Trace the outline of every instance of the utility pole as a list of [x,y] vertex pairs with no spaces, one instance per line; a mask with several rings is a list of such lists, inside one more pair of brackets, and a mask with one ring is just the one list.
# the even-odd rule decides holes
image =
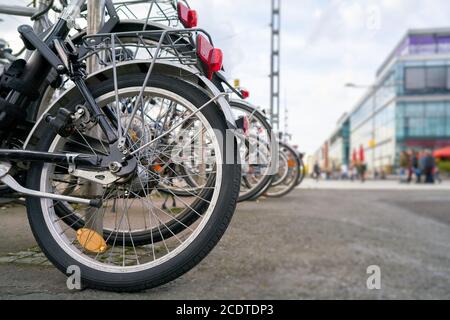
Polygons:
[[271,68],[270,79],[271,83],[270,87],[271,91],[270,114],[271,123],[275,131],[279,131],[280,127],[280,59],[280,35],[281,25],[280,12],[281,0],[271,0],[272,2],[271,36]]
[[289,112],[288,108],[287,97],[286,92],[284,96],[285,97],[284,110],[284,127],[283,138],[283,142],[288,143],[288,142],[291,138],[291,136],[289,133],[289,125],[288,120]]
[[[87,3],[88,14],[87,18],[88,22],[87,29],[87,34],[92,35],[97,34],[101,29],[104,23],[105,5],[105,0],[88,0]],[[94,208],[87,208],[85,214],[85,218],[87,222],[85,228],[96,231],[99,235],[103,235],[103,226],[104,212],[101,210],[94,210]],[[83,187],[83,191],[90,196],[101,196],[103,192],[102,187],[98,184],[88,182]],[[87,69],[88,73],[92,73],[100,69],[98,58],[92,55],[87,62]],[[100,137],[99,128],[95,128],[96,132],[94,134]]]
[[[105,0],[88,0],[87,3],[88,14],[87,21],[88,19],[87,32],[88,35],[94,35],[98,33],[101,29],[104,23],[105,9]],[[99,62],[97,57],[93,56],[88,59],[87,64],[87,69],[88,73],[93,73],[99,69]]]

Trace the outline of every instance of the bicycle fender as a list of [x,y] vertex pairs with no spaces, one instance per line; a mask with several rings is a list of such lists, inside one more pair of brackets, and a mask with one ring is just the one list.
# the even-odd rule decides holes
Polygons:
[[[152,74],[157,74],[175,77],[186,81],[201,90],[210,97],[213,98],[221,93],[213,83],[204,76],[197,70],[191,67],[164,61],[156,62]],[[68,89],[55,101],[50,106],[46,108],[41,107],[40,113],[35,124],[29,134],[24,144],[24,149],[33,149],[47,124],[44,118],[44,114],[55,114],[58,110],[66,105],[74,96],[79,94],[78,90],[74,85]],[[117,76],[126,75],[132,73],[141,73],[146,74],[150,65],[149,61],[144,61],[134,60],[125,62],[118,63],[116,67]],[[216,100],[216,104],[226,120],[227,128],[233,130],[237,129],[235,118],[227,99],[222,96]],[[92,74],[85,80],[88,87],[93,88],[97,85],[113,77],[113,67],[108,67]]]

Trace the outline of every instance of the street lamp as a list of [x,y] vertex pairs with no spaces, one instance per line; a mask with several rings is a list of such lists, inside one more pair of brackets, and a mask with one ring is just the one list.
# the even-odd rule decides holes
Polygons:
[[346,88],[363,89],[375,89],[376,87],[376,85],[358,85],[354,83],[346,83],[345,86]]

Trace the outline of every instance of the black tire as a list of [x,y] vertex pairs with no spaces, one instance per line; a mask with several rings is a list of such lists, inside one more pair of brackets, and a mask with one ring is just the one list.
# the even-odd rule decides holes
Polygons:
[[[272,128],[264,115],[253,107],[245,103],[233,99],[230,103],[231,108],[239,110],[253,114],[253,117],[257,119],[263,126],[267,133],[268,137],[272,137]],[[258,195],[259,195],[264,188],[269,184],[269,186],[273,178],[273,175],[266,175],[248,192],[243,192],[242,189],[237,202],[242,202],[252,200]],[[241,182],[241,185],[249,185],[247,181],[245,176],[243,174]]]
[[[103,290],[121,292],[128,292],[139,291],[155,287],[171,281],[184,274],[200,262],[214,247],[218,242],[227,228],[235,210],[239,189],[241,175],[240,166],[236,164],[222,164],[223,174],[221,184],[221,191],[218,196],[216,205],[204,227],[192,242],[180,253],[152,268],[130,273],[114,273],[102,271],[80,263],[66,252],[53,237],[45,221],[40,198],[27,198],[27,209],[28,217],[32,231],[39,245],[47,257],[61,272],[66,273],[68,266],[76,265],[80,266],[82,286]],[[209,100],[207,96],[186,82],[171,77],[154,75],[147,86],[164,89],[173,92],[187,100],[196,106],[202,105]],[[214,129],[224,132],[227,128],[223,116],[214,104],[201,111]],[[39,191],[43,164],[34,163],[28,173],[28,187]],[[136,75],[130,74],[119,79],[119,88],[135,86],[138,81],[141,85],[142,74]],[[109,79],[96,88],[90,88],[95,98],[114,89],[113,80]],[[37,150],[47,151],[56,134],[50,129],[42,136]],[[68,103],[75,105],[81,101],[81,96]]]
[[[288,145],[284,143],[280,143],[280,152],[285,149],[285,152],[290,153],[291,158],[294,162],[293,167],[295,170],[293,174],[294,178],[289,183],[286,189],[281,192],[277,192],[276,194],[270,192],[271,186],[268,187],[264,194],[266,196],[272,198],[280,198],[285,196],[294,190],[298,185],[301,175],[301,161],[297,152],[293,148]],[[280,184],[284,184],[284,180],[283,182]],[[285,180],[288,178],[286,176]]]
[[306,166],[305,166],[303,158],[300,158],[300,175],[299,180],[297,186],[300,186],[303,182],[307,174],[306,170]]

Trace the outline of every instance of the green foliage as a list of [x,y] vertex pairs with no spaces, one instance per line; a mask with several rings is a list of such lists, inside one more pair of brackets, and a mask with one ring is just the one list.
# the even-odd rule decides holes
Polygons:
[[446,160],[448,161],[441,161],[438,166],[439,166],[439,170],[442,172],[445,172],[450,173],[450,161]]

